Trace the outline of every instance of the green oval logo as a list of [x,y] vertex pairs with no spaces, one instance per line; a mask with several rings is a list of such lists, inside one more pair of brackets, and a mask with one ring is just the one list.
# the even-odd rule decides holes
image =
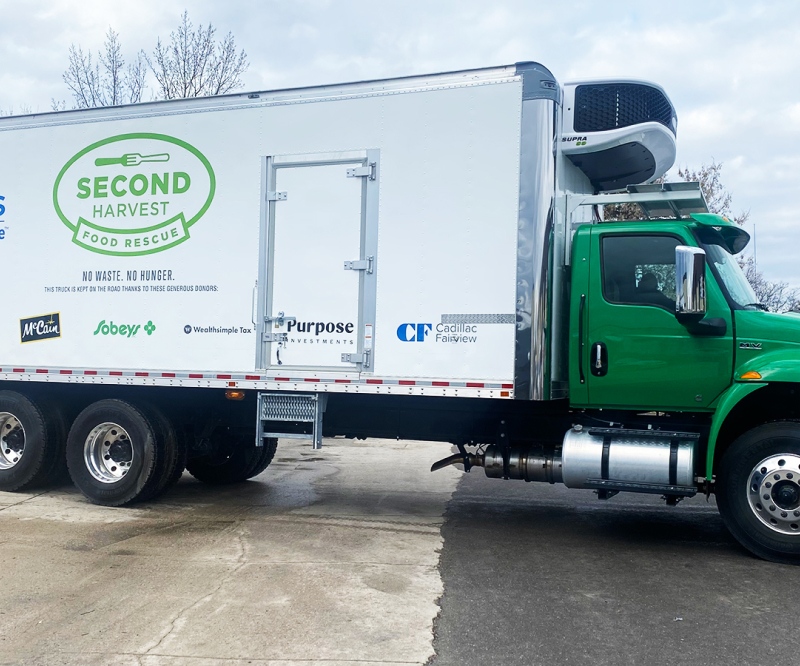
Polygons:
[[80,151],[65,164],[54,183],[53,198],[55,209],[62,222],[73,232],[72,242],[90,251],[114,256],[135,256],[162,252],[189,239],[189,230],[205,213],[213,200],[216,184],[214,171],[205,156],[190,144],[168,135],[148,133],[130,133],[111,137],[92,144]]

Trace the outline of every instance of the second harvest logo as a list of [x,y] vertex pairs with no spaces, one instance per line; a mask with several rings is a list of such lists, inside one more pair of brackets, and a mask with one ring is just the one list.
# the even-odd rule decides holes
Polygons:
[[214,171],[205,156],[190,144],[168,135],[147,133],[134,133],[114,136],[89,145],[70,159],[60,172],[54,184],[53,195],[55,210],[64,224],[71,230],[74,243],[90,251],[106,255],[127,256],[145,255],[160,252],[180,244],[189,238],[189,229],[205,214],[213,199],[216,185]]

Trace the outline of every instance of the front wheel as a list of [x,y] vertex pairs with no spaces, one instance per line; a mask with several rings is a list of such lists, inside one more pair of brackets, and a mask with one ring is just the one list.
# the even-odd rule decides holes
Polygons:
[[779,563],[800,564],[800,422],[776,422],[757,427],[738,438],[724,455],[717,478],[717,503],[724,522],[731,533],[743,546],[761,558]]

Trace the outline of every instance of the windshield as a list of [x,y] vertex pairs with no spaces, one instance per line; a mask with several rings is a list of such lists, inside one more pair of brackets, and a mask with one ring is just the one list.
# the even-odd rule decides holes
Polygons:
[[730,296],[739,306],[744,307],[762,308],[751,286],[734,256],[729,253],[723,246],[713,244],[703,244],[708,257],[726,288]]

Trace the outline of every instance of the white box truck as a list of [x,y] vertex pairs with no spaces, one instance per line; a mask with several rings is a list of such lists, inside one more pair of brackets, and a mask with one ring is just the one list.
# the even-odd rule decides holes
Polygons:
[[[306,437],[319,447],[323,436],[415,438],[451,442],[460,451],[439,463],[484,467],[487,475],[595,489],[603,500],[621,491],[656,493],[672,503],[698,492],[716,492],[726,523],[744,545],[763,557],[792,562],[800,556],[800,436],[787,398],[797,386],[793,366],[782,361],[794,336],[761,313],[730,256],[748,241],[745,232],[708,211],[695,185],[642,186],[668,171],[675,158],[676,111],[660,86],[642,81],[609,80],[561,85],[537,62],[509,66],[387,80],[0,118],[0,286],[0,490],[15,490],[48,483],[65,469],[89,501],[114,506],[156,497],[187,470],[206,483],[242,482],[267,468],[280,436]],[[644,221],[600,224],[602,203],[640,202]],[[757,355],[766,334],[774,356]]]

